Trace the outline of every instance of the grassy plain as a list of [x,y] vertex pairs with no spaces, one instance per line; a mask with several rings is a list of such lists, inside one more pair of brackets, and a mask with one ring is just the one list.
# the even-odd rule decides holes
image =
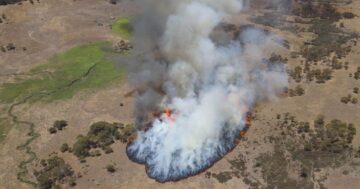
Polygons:
[[12,83],[3,84],[0,89],[0,101],[4,103],[11,103],[17,100],[39,93],[47,94],[45,100],[51,101],[71,98],[80,91],[84,89],[98,88],[109,84],[115,81],[119,81],[124,76],[125,72],[124,68],[116,68],[110,61],[106,59],[106,53],[104,49],[111,44],[107,42],[98,42],[73,48],[63,53],[57,55],[52,58],[45,64],[36,67],[29,72],[30,77],[26,79],[19,79]]

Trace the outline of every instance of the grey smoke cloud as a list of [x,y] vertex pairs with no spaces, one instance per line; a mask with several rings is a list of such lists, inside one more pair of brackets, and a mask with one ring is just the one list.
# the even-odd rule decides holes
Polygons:
[[[251,29],[244,31],[237,40],[230,40],[227,44],[217,45],[210,37],[215,28],[222,22],[227,21],[234,15],[239,13],[243,8],[242,0],[233,0],[148,0],[139,2],[144,4],[144,15],[139,19],[135,29],[144,29],[135,33],[145,39],[149,44],[144,45],[139,44],[140,48],[150,48],[157,47],[165,61],[161,61],[151,56],[136,64],[133,69],[138,69],[130,78],[130,82],[150,88],[146,92],[139,94],[137,105],[143,116],[153,109],[163,109],[170,108],[173,112],[171,119],[164,114],[152,122],[152,126],[145,131],[139,131],[137,139],[127,147],[127,152],[130,158],[147,166],[147,174],[151,177],[162,182],[181,179],[197,173],[210,166],[227,153],[235,146],[234,142],[245,125],[247,112],[251,110],[252,106],[259,101],[276,99],[276,95],[287,85],[287,76],[282,66],[272,67],[262,60],[264,49],[271,47],[271,42],[275,36],[270,36],[259,30]],[[152,88],[161,87],[162,94]],[[246,42],[242,46],[240,40]],[[135,46],[140,42],[135,40]]]

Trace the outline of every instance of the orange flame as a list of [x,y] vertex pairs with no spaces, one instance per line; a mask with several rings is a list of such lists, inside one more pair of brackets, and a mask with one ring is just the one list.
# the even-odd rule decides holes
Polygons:
[[245,122],[245,126],[244,130],[240,132],[240,138],[244,138],[246,135],[248,129],[250,128],[252,121],[253,118],[251,113],[249,113],[251,112],[247,113]]
[[172,110],[168,108],[165,109],[165,114],[168,119],[173,122],[174,122],[174,118],[172,116]]
[[252,116],[249,112],[246,117],[246,127],[250,127],[251,125],[252,120]]

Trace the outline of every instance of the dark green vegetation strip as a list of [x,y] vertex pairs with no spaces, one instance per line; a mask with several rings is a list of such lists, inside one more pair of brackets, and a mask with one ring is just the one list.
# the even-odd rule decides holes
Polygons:
[[[51,91],[55,90],[59,91],[50,95],[43,99],[48,101],[59,100],[73,97],[79,90],[101,87],[122,78],[124,74],[124,69],[116,69],[106,58],[104,48],[110,44],[106,42],[101,42],[74,48],[50,59],[49,63],[37,67],[30,71],[30,73],[43,73],[34,75],[28,79],[24,80],[19,80],[14,83],[8,83],[1,86],[0,93],[0,101],[4,103],[12,103],[17,99],[21,99],[32,94],[40,92]],[[65,90],[57,90],[75,80],[78,80],[76,82]],[[93,71],[85,78],[81,77],[93,66]]]
[[126,39],[129,39],[131,36],[132,31],[133,33],[133,28],[130,22],[130,18],[128,17],[119,17],[112,26],[112,30],[117,34]]

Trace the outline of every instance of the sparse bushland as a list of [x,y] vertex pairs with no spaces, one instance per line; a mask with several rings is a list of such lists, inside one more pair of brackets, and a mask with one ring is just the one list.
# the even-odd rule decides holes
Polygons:
[[[293,7],[289,9],[295,16],[293,21],[289,21],[284,17],[288,16],[270,12],[266,12],[265,15],[252,18],[253,22],[264,25],[269,26],[283,30],[289,30],[290,27],[294,33],[309,32],[313,33],[314,37],[310,40],[304,43],[299,52],[293,52],[290,57],[297,58],[301,55],[306,61],[304,67],[300,65],[291,69],[289,73],[291,78],[300,83],[304,78],[307,81],[315,81],[318,83],[324,83],[332,78],[332,71],[335,70],[343,69],[347,70],[349,67],[348,62],[343,63],[337,60],[343,58],[351,52],[352,46],[356,45],[356,41],[359,37],[357,33],[350,32],[342,27],[337,27],[337,22],[341,19],[356,16],[352,13],[348,12],[340,14],[331,3],[324,1],[318,1],[314,3],[310,1],[305,1],[303,2],[293,4]],[[360,79],[360,72],[354,74],[354,79]],[[319,63],[323,64],[329,68],[315,66]]]
[[72,150],[74,155],[81,159],[86,158],[90,156],[99,156],[101,155],[100,151],[95,150],[100,147],[106,155],[113,152],[111,146],[117,139],[123,142],[127,142],[128,137],[129,137],[135,132],[135,128],[129,125],[125,128],[123,124],[118,124],[116,123],[112,124],[105,122],[98,122],[91,125],[89,131],[86,136],[82,135],[78,136],[77,140],[73,146]]
[[37,183],[38,188],[43,189],[49,189],[59,187],[64,184],[66,183],[70,186],[75,186],[76,184],[75,179],[74,172],[71,166],[65,162],[62,158],[56,156],[54,157],[49,158],[51,159],[43,160],[41,162],[41,169],[39,170],[34,171],[34,176],[36,177]]
[[309,62],[316,62],[322,60],[327,57],[328,57],[333,53],[335,53],[337,58],[342,58],[346,56],[351,50],[351,46],[353,45],[348,43],[358,38],[358,35],[355,33],[348,33],[336,27],[332,20],[314,19],[311,23],[311,25],[308,30],[308,31],[313,33],[317,36],[309,42],[305,43],[301,51],[302,56]]
[[[313,172],[319,171],[323,168],[335,168],[345,164],[354,156],[355,152],[352,146],[352,142],[356,134],[356,130],[354,125],[350,123],[346,123],[335,119],[329,122],[326,121],[324,116],[320,115],[315,119],[313,123],[296,121],[295,117],[285,114],[282,120],[279,121],[279,125],[283,134],[274,138],[275,150],[272,154],[264,153],[257,158],[263,178],[268,178],[267,183],[271,186],[268,188],[278,187],[282,188],[298,186],[302,187],[307,186],[312,189],[314,182],[321,184],[321,180],[311,180]],[[295,163],[301,167],[299,171],[299,179],[294,180],[294,178],[288,175],[288,167],[290,162]]]
[[296,89],[288,89],[288,90],[287,92],[289,97],[302,96],[305,94],[305,90],[303,89],[301,85],[298,85],[294,88]]
[[[206,173],[204,177],[209,178],[213,177],[221,183],[227,182],[234,177],[241,179],[252,188],[290,188],[313,188],[315,184],[322,185],[322,178],[313,177],[315,173],[321,172],[325,168],[336,168],[351,162],[352,158],[360,157],[360,151],[355,150],[352,145],[353,140],[357,130],[353,124],[334,119],[330,121],[326,121],[324,116],[320,115],[312,122],[314,123],[297,121],[295,117],[287,113],[282,115],[278,114],[276,116],[278,124],[277,127],[279,130],[274,132],[274,136],[268,136],[267,141],[274,146],[274,151],[270,153],[260,153],[254,160],[256,161],[249,160],[241,153],[236,157],[228,161],[231,166],[230,170],[217,173]],[[267,186],[262,185],[263,183],[257,179],[259,175],[264,180]],[[294,171],[298,172],[298,178],[294,177]],[[251,172],[249,172],[248,164],[252,165]]]
[[[313,19],[309,22],[310,26],[307,31],[314,33],[317,36],[309,42],[305,43],[301,51],[304,58],[311,62],[316,62],[328,57],[333,53],[337,54],[337,58],[342,58],[346,56],[351,50],[351,44],[348,42],[353,41],[359,37],[356,33],[352,33],[346,32],[340,28],[336,27],[335,22],[339,21],[343,17],[330,3],[326,2],[321,2],[316,5],[310,2],[302,4],[298,9],[294,10],[295,15],[306,18],[310,18]],[[346,13],[347,16],[352,13]]]
[[358,99],[355,97],[354,97],[350,94],[345,97],[342,97],[341,100],[342,103],[347,104],[349,103],[356,104],[358,103]]
[[335,119],[329,122],[326,122],[324,116],[320,115],[314,120],[313,127],[307,122],[299,122],[289,115],[285,115],[284,119],[279,123],[284,132],[284,138],[278,140],[286,141],[285,150],[291,153],[294,159],[302,163],[309,168],[311,164],[314,168],[337,167],[341,164],[345,164],[352,155],[354,151],[352,144],[353,139],[356,134],[356,129],[354,125],[350,123],[346,123]]
[[325,83],[327,81],[331,80],[333,71],[332,70],[327,68],[322,69],[316,68],[318,69],[311,69],[311,67],[309,63],[305,63],[305,65],[303,69],[301,66],[297,66],[292,70],[289,71],[289,75],[295,82],[299,83],[305,79],[306,81],[310,82],[314,81],[319,84]]

